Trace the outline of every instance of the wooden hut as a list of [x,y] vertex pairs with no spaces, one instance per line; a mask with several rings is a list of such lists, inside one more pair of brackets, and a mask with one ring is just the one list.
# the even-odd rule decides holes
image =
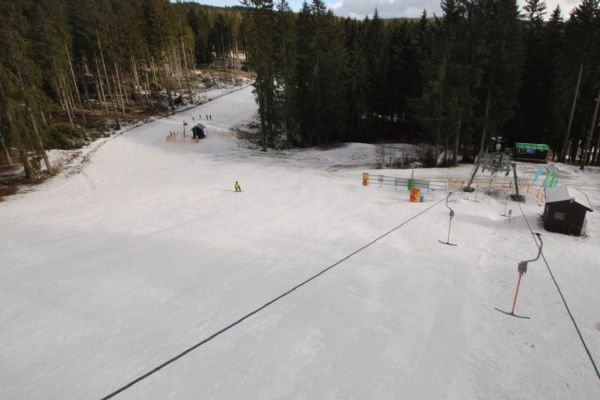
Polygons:
[[203,139],[206,137],[205,130],[206,127],[203,125],[199,123],[200,124],[196,124],[192,129],[193,137],[195,139]]
[[586,212],[592,212],[593,210],[577,201],[570,196],[566,186],[557,186],[559,187],[547,188],[545,190],[546,203],[543,216],[544,228],[549,231],[579,236],[585,233],[585,220]]

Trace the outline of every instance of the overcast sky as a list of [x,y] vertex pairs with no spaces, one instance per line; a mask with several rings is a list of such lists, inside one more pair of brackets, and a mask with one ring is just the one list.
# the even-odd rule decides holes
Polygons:
[[[425,8],[429,15],[435,14],[441,16],[441,10],[439,4],[440,0],[325,0],[328,6],[338,15],[362,18],[366,15],[371,15],[376,7],[380,16],[385,18],[398,17],[419,17]],[[548,12],[547,17],[556,6],[560,4],[562,10],[563,16],[567,17],[569,13],[579,2],[579,0],[546,0]],[[195,0],[200,3],[221,6],[231,6],[240,4],[239,0]],[[301,8],[302,0],[288,0],[292,8],[297,11]],[[525,3],[524,0],[518,0],[521,5]]]

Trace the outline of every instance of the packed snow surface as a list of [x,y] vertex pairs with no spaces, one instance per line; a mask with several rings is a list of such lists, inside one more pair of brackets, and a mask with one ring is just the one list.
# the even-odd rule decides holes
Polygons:
[[[439,192],[431,202],[409,203],[407,191],[361,184],[361,174],[376,158],[375,146],[354,143],[336,148],[262,153],[234,137],[229,128],[253,118],[256,110],[250,87],[196,108],[136,128],[106,141],[80,163],[41,185],[0,202],[0,399],[101,399],[196,344],[413,217],[422,214],[305,285],[115,396],[119,399],[600,399],[600,383],[543,261],[531,263],[522,283],[515,313],[531,319],[512,318],[494,309],[510,311],[517,280],[517,262],[535,257],[538,250],[517,203],[508,203],[513,218],[504,218],[505,194],[487,195],[481,186],[474,194],[453,194],[449,204],[456,212],[451,234],[452,247],[438,243],[448,238],[448,211]],[[532,197],[521,207],[534,230],[543,232],[545,255],[597,364],[600,360],[600,171],[557,165],[560,182],[586,195],[596,212],[588,214],[588,237],[572,237],[543,231],[538,221],[542,208]],[[207,125],[207,138],[197,143],[166,142],[167,133],[194,121]],[[451,169],[417,169],[414,177],[436,179],[468,176],[469,166]],[[410,176],[411,170],[369,170],[392,176]],[[525,180],[537,167],[519,164]],[[239,181],[244,192],[233,192],[234,181]]]

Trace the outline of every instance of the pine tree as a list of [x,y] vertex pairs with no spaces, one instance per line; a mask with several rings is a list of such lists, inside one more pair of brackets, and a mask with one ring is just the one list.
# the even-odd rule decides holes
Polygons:
[[[381,135],[383,122],[382,117],[386,114],[384,97],[386,85],[388,63],[386,50],[387,44],[384,32],[383,21],[379,18],[377,9],[376,8],[372,20],[366,19],[364,33],[364,46],[367,68],[367,122],[370,123],[373,134],[377,135]],[[368,139],[377,139],[373,136]]]
[[523,141],[523,135],[527,135],[532,142],[539,143],[546,143],[548,138],[545,133],[545,118],[550,105],[547,90],[551,84],[552,76],[548,73],[547,62],[542,44],[544,29],[543,17],[546,6],[544,2],[539,0],[527,0],[524,9],[526,13],[524,17],[526,26],[524,34],[525,57],[522,83],[518,97],[518,110],[511,120],[507,127],[507,134],[512,141]]
[[482,132],[479,149],[480,154],[485,151],[489,138],[502,132],[503,126],[513,114],[516,98],[520,84],[522,59],[521,32],[517,5],[514,0],[501,0],[497,1],[487,0],[481,3],[478,15],[483,29],[487,56],[482,83],[478,98],[479,102],[479,111],[482,116],[480,123]]
[[573,11],[570,18],[565,27],[565,49],[561,66],[565,83],[569,83],[571,93],[570,110],[560,158],[563,162],[569,159],[575,161],[578,151],[577,144],[585,133],[586,121],[585,115],[592,115],[592,104],[595,93],[594,89],[597,78],[598,53],[600,48],[599,19],[599,0],[583,0],[581,4]]
[[29,160],[29,153],[32,149],[42,158],[49,173],[53,171],[43,143],[43,136],[38,119],[41,110],[46,104],[45,96],[40,89],[42,80],[40,69],[29,56],[29,43],[26,39],[30,36],[30,27],[24,14],[26,4],[0,3],[0,53],[4,55],[0,60],[0,114],[9,133],[8,137],[10,141],[18,150],[20,160],[24,167],[28,179],[34,179],[34,172]]
[[315,111],[315,104],[312,98],[312,88],[310,84],[313,74],[313,67],[312,62],[314,59],[313,55],[312,36],[315,30],[313,17],[310,6],[305,1],[298,15],[297,20],[296,70],[297,86],[296,94],[297,116],[301,145],[305,146],[313,143],[313,121],[312,117]]
[[261,140],[262,150],[266,151],[274,136],[276,129],[276,114],[275,105],[276,97],[274,79],[274,62],[275,54],[273,40],[273,2],[269,0],[245,0],[243,4],[249,8],[247,15],[249,22],[249,31],[246,38],[249,43],[249,61],[256,74],[254,86],[259,109],[259,115],[261,128]]
[[296,72],[296,48],[297,42],[295,20],[294,15],[286,0],[281,0],[277,5],[277,18],[276,35],[277,39],[276,62],[276,79],[278,83],[277,93],[280,112],[282,116],[285,133],[285,146],[289,148],[292,143],[298,144],[296,115],[295,111],[296,107],[296,87],[297,83]]
[[362,130],[363,120],[367,117],[367,112],[368,69],[365,47],[365,40],[361,24],[354,20],[348,18],[344,21],[346,42],[346,47],[348,50],[348,76],[347,81],[349,97],[348,104],[348,114],[346,118],[348,126],[348,139],[356,141],[368,141],[369,137],[363,134]]
[[566,128],[566,114],[563,110],[569,106],[564,101],[564,96],[561,95],[562,82],[562,78],[560,74],[560,63],[564,45],[564,25],[561,14],[560,8],[558,5],[552,13],[548,22],[544,24],[541,43],[542,52],[542,56],[544,63],[543,73],[540,78],[544,79],[545,83],[542,92],[539,96],[544,96],[546,105],[542,118],[543,134],[543,143],[547,143],[554,149],[553,154],[555,158],[560,152],[562,147],[562,137]]

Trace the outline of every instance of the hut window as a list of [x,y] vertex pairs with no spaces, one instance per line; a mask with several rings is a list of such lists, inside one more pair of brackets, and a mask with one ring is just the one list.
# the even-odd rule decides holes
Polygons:
[[565,213],[563,212],[555,212],[554,214],[554,218],[555,220],[564,221],[565,219]]

